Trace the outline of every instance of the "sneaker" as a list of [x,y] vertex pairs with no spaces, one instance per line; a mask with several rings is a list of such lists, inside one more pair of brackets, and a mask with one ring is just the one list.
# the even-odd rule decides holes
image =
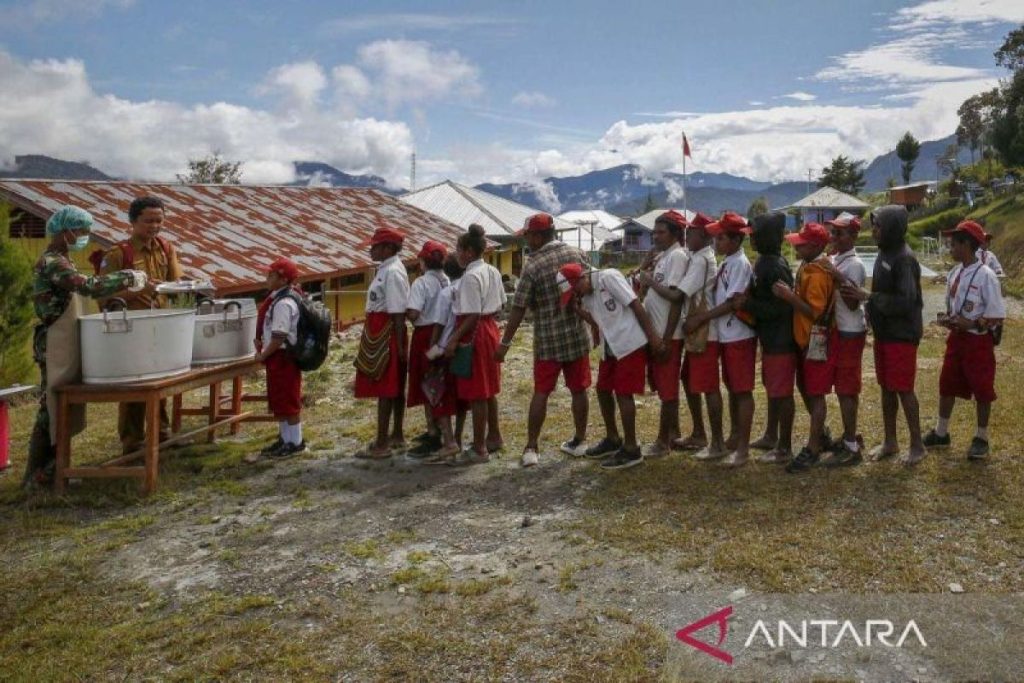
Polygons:
[[786,473],[798,473],[808,470],[818,462],[820,455],[812,453],[809,449],[805,448],[785,467]]
[[982,460],[986,459],[989,453],[989,442],[977,436],[972,439],[971,445],[967,453],[968,460]]
[[729,451],[725,450],[718,450],[709,446],[708,446],[693,454],[693,459],[700,461],[708,461],[717,460],[725,457]]
[[830,468],[853,466],[860,464],[863,460],[863,454],[864,446],[862,437],[857,435],[856,440],[858,444],[858,451],[851,451],[842,439],[838,441],[830,457],[822,462],[823,466]]
[[644,458],[658,459],[667,456],[670,452],[670,450],[660,442],[655,442],[641,448]]
[[523,451],[520,462],[522,468],[527,468],[535,466],[539,464],[539,453],[534,449],[530,448]]
[[760,464],[776,465],[785,464],[792,460],[792,454],[787,450],[775,448],[767,452],[756,457],[755,461]]
[[270,457],[284,446],[283,441],[279,436],[272,444],[262,449],[259,454],[262,457]]
[[305,440],[304,440],[298,444],[284,443],[280,449],[270,454],[270,457],[276,460],[282,460],[290,458],[293,456],[306,451],[307,447]]
[[616,440],[610,439],[606,437],[596,444],[586,449],[585,453],[585,457],[595,459],[601,459],[620,450],[622,446],[621,442]]
[[607,459],[601,463],[600,468],[608,470],[617,470],[630,468],[640,464],[644,461],[644,456],[640,450],[628,451],[625,449],[620,449],[615,455]]
[[564,442],[560,446],[560,450],[561,452],[573,457],[584,457],[587,453],[588,447],[584,440],[574,436],[573,438]]
[[951,444],[951,437],[948,433],[944,436],[938,435],[934,428],[923,437],[923,443],[926,448],[948,448]]
[[415,446],[406,451],[406,456],[413,459],[423,459],[441,448],[442,442],[439,436],[433,436],[421,441]]

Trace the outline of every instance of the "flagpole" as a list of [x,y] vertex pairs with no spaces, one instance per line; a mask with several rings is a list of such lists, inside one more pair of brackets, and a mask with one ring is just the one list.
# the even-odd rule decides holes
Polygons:
[[684,217],[687,217],[687,210],[688,194],[686,184],[686,141],[685,132],[682,133],[683,139],[683,193],[683,201]]

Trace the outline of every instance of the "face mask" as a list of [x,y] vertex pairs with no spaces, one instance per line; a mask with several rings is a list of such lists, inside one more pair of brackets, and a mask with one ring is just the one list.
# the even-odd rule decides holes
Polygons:
[[76,238],[76,240],[72,243],[68,244],[69,251],[79,251],[83,250],[88,246],[90,239],[90,235],[84,235]]

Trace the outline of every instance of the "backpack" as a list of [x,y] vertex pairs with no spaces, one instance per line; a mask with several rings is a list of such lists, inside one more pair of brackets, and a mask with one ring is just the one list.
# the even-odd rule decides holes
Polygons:
[[333,321],[331,313],[323,304],[291,288],[286,288],[275,297],[270,311],[272,315],[273,306],[283,298],[291,298],[297,305],[300,313],[297,328],[297,342],[294,346],[286,342],[286,349],[301,371],[312,371],[321,367],[327,358],[330,338],[333,331]]
[[[117,244],[122,253],[122,269],[132,269],[134,265],[134,251],[131,240],[125,240]],[[96,275],[100,275],[105,255],[105,251],[101,249],[96,249],[90,255],[88,259],[93,266]],[[169,263],[171,259],[171,249],[169,244],[162,238],[158,236],[154,238],[160,247]]]

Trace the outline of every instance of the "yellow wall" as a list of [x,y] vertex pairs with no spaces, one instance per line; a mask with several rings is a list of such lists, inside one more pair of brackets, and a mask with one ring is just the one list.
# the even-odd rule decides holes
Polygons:
[[514,275],[513,263],[514,253],[520,252],[520,245],[512,243],[489,252],[486,261],[497,269],[503,275]]
[[362,275],[363,281],[341,286],[342,279],[338,278],[330,280],[326,289],[335,291],[352,292],[344,294],[330,294],[325,296],[325,304],[335,317],[336,323],[340,326],[347,326],[357,322],[361,322],[364,318],[366,293],[373,274],[373,269],[366,269]]

